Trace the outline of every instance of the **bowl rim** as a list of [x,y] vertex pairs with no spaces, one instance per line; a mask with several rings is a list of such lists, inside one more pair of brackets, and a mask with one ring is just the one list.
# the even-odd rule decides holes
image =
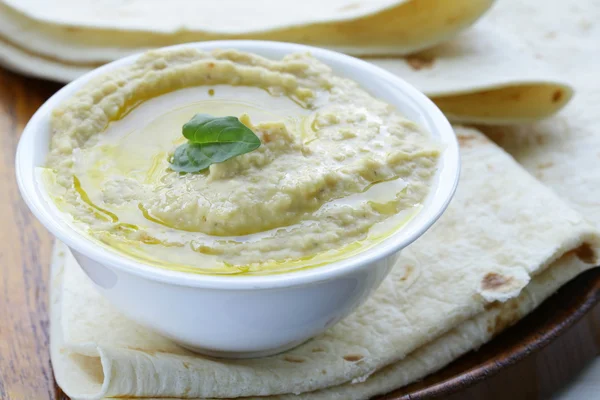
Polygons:
[[[433,225],[446,209],[456,190],[460,172],[460,159],[457,139],[450,124],[444,115],[429,98],[401,78],[379,67],[365,61],[333,51],[305,45],[281,42],[248,40],[221,40],[215,41],[188,43],[165,47],[155,50],[166,51],[184,48],[192,48],[202,51],[229,48],[254,53],[276,52],[282,55],[297,52],[308,52],[326,64],[330,62],[345,65],[357,73],[347,77],[360,83],[368,73],[383,79],[401,91],[420,109],[445,145],[439,164],[437,187],[428,195],[433,197],[432,202],[421,210],[413,220],[420,218],[422,222],[408,235],[405,229],[400,229],[381,242],[360,253],[324,266],[267,275],[235,275],[231,276],[211,275],[171,270],[133,259],[102,247],[66,224],[57,222],[60,217],[47,211],[43,206],[45,200],[35,191],[37,183],[25,171],[34,169],[32,151],[28,145],[38,132],[44,116],[49,115],[53,108],[93,78],[116,68],[130,64],[144,53],[137,53],[111,62],[85,74],[63,87],[47,100],[34,114],[24,129],[18,144],[15,160],[17,182],[23,198],[34,215],[57,239],[62,241],[70,248],[108,267],[149,280],[183,286],[214,289],[249,290],[299,286],[332,279],[357,271],[399,251],[414,241]],[[358,78],[362,73],[363,79]]]

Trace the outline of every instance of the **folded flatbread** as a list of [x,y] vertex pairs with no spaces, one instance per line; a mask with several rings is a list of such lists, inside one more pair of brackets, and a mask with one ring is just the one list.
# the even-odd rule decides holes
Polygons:
[[[568,103],[572,96],[573,91],[567,82],[553,71],[545,62],[536,58],[533,52],[516,37],[484,21],[471,29],[440,45],[404,58],[392,57],[366,57],[367,60],[403,78],[425,93],[455,122],[504,124],[537,120],[554,114]],[[76,63],[42,53],[43,48],[56,56],[63,51],[55,47],[63,43],[32,23],[13,32],[8,28],[18,21],[7,6],[3,6],[0,0],[0,63],[23,73],[67,82],[103,63],[146,48],[169,44],[162,42],[138,48],[128,48],[119,35],[114,51],[109,52],[100,60]],[[75,50],[75,54],[87,55],[95,53],[91,40],[82,42]],[[444,6],[436,11],[441,13],[444,7],[459,7],[459,2],[443,2]],[[40,49],[32,48],[38,41],[34,36],[41,34],[41,39],[48,42],[42,44]],[[73,40],[80,40],[82,34],[78,30],[77,34],[70,33],[65,36]],[[278,33],[273,31],[271,39],[287,40]],[[28,0],[18,6],[23,8],[38,1]],[[50,3],[43,3],[47,6],[37,8],[31,14],[38,15],[38,9],[46,9]],[[415,0],[404,5],[418,4],[424,0]],[[351,32],[371,31],[369,27]],[[365,47],[363,53],[376,54]],[[94,37],[102,37],[102,33],[95,33]],[[15,43],[16,38],[24,43]],[[73,7],[74,12],[79,8]]]
[[572,210],[550,190],[535,180],[501,149],[476,131],[458,127],[457,131],[461,144],[462,176],[456,197],[439,222],[419,240],[404,251],[390,275],[364,306],[325,333],[286,353],[261,359],[223,361],[195,355],[164,338],[134,324],[116,312],[96,292],[71,257],[55,262],[52,307],[52,360],[57,381],[66,393],[76,399],[97,399],[116,396],[156,397],[222,398],[295,394],[316,391],[301,396],[308,398],[364,398],[407,383],[445,365],[459,355],[480,345],[498,331],[515,322],[576,274],[595,265],[599,248],[597,232],[581,216]]
[[374,0],[366,1],[344,0],[263,0],[257,1],[235,0],[222,0],[218,2],[178,0],[131,0],[127,1],[103,0],[1,0],[0,5],[0,36],[16,48],[71,65],[87,65],[107,62],[125,55],[157,47],[189,42],[225,39],[245,39],[274,40],[302,43],[331,48],[353,54],[405,54],[437,44],[473,23],[491,6],[494,0]]
[[545,62],[536,58],[534,52],[514,35],[498,28],[488,21],[483,21],[450,41],[402,59],[394,58],[367,58],[367,60],[405,79],[430,97],[451,121],[491,124],[523,123],[549,117],[566,105],[572,96],[573,92],[566,79],[557,73]]
[[539,59],[551,65],[562,76],[567,77],[576,91],[576,95],[566,108],[554,117],[541,122],[518,126],[485,128],[485,132],[512,154],[528,171],[554,190],[573,207],[596,225],[600,227],[600,78],[600,58],[597,54],[600,42],[600,6],[596,0],[579,0],[575,3],[557,0],[524,2],[517,0],[498,2],[498,6],[487,21],[520,36],[532,54],[536,54]]

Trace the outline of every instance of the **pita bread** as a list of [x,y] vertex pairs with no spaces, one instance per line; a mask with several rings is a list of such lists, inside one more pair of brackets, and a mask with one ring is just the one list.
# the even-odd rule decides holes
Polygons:
[[225,39],[244,39],[273,40],[302,43],[325,47],[353,54],[405,54],[434,45],[472,24],[491,6],[493,0],[381,0],[368,1],[338,0],[323,1],[319,0],[262,0],[253,2],[242,0],[221,0],[218,4],[206,1],[171,0],[167,2],[156,0],[130,0],[126,2],[111,0],[1,0],[0,5],[0,36],[15,46],[43,57],[48,57],[67,64],[105,63],[124,56],[153,48],[188,42]]
[[544,121],[527,125],[497,128],[485,128],[487,133],[510,152],[526,169],[570,203],[572,207],[584,215],[597,226],[600,226],[600,118],[597,108],[600,103],[600,81],[597,76],[600,69],[600,59],[597,55],[600,39],[600,26],[596,23],[600,18],[600,8],[595,0],[583,0],[573,3],[556,0],[523,3],[517,0],[506,0],[490,17],[490,22],[519,33],[531,52],[536,54],[541,60],[550,64],[563,76],[568,77],[577,92],[573,100],[564,110],[554,117]]
[[51,60],[43,58],[11,45],[0,38],[0,65],[1,65],[11,70],[28,76],[64,82],[68,82],[90,71],[90,67],[70,66]]
[[461,122],[494,124],[521,123],[549,117],[565,106],[571,98],[573,92],[567,80],[557,73],[545,62],[535,58],[534,53],[514,36],[497,28],[487,21],[482,22],[448,42],[404,59],[386,58],[371,58],[367,60],[405,79],[430,97],[452,121]]
[[[564,284],[591,267],[571,252],[562,257],[540,274],[533,277],[529,284],[522,290],[518,297],[504,303],[495,303],[482,313],[466,321],[435,340],[418,349],[403,359],[363,379],[357,379],[349,383],[319,391],[305,393],[300,396],[301,400],[361,400],[392,391],[418,380],[442,368],[469,351],[476,349],[490,340],[497,334],[518,321],[532,311]],[[294,395],[272,397],[282,400],[292,400],[299,398]]]
[[[554,114],[569,102],[573,92],[569,84],[542,61],[535,58],[529,49],[512,36],[493,27],[490,23],[485,22],[461,34],[454,40],[406,58],[366,58],[371,62],[398,75],[414,85],[430,97],[452,121],[468,123],[505,124],[537,120]],[[69,81],[94,68],[96,64],[89,65],[67,64],[55,59],[40,56],[0,40],[0,63],[25,74],[63,81]],[[0,7],[0,28],[2,16]],[[129,54],[127,49],[122,55]]]
[[[313,11],[320,8],[310,0],[301,2],[263,1],[244,12],[230,12],[237,7],[244,9],[251,3],[229,0],[207,18],[194,18],[207,6],[201,2],[153,2],[152,7],[138,0],[128,2],[56,0],[51,1],[31,0],[22,1],[2,0],[0,10],[0,59],[9,67],[25,73],[62,81],[69,81],[103,63],[140,51],[176,43],[232,37],[223,34],[229,29],[233,34],[248,31],[251,38],[302,42],[327,47],[323,39],[334,40],[335,33],[321,31],[330,28],[352,42],[352,46],[328,46],[352,54],[404,54],[438,43],[409,25],[413,24],[433,33],[449,20],[463,21],[461,27],[470,24],[492,4],[491,0],[442,2],[435,0],[378,1],[361,3],[339,0],[328,2],[317,17]],[[406,79],[432,98],[451,120],[457,122],[502,124],[537,120],[554,114],[570,100],[572,91],[568,84],[535,57],[518,39],[487,24],[479,24],[476,28],[460,35],[454,40],[406,58],[372,58],[368,60]],[[384,49],[376,47],[380,40],[375,37],[378,27],[386,27],[385,39],[403,40],[410,31],[419,45],[394,44]],[[288,36],[282,25],[302,30],[302,40]],[[192,32],[212,32],[212,36],[193,37]],[[407,31],[403,34],[388,32],[390,26]],[[425,12],[426,24],[414,13]],[[261,22],[262,32],[255,31],[257,21]],[[340,23],[358,24],[344,28]],[[444,38],[452,36],[446,31]],[[356,39],[352,33],[360,33]]]
[[[532,292],[540,297],[533,303],[528,295],[520,296],[531,280],[550,267],[568,261],[567,273],[560,279],[567,279],[581,270],[594,266],[598,245],[597,232],[549,190],[529,175],[504,152],[476,131],[457,127],[461,143],[462,178],[454,201],[438,223],[420,239],[403,252],[398,263],[379,289],[360,309],[325,333],[286,353],[260,359],[223,361],[195,355],[171,342],[128,321],[114,310],[99,296],[71,258],[67,258],[62,281],[53,283],[52,322],[52,360],[57,381],[67,394],[78,399],[97,399],[116,396],[217,398],[295,394],[334,387],[352,382],[370,381],[366,377],[387,366],[392,365],[448,334],[454,329],[468,329],[473,342],[461,342],[444,357],[416,361],[440,367],[458,352],[489,338],[498,327],[489,328],[490,313],[510,311],[494,311],[501,303],[512,302],[522,311],[513,313],[507,324],[513,323],[552,291]],[[541,277],[538,285],[546,286],[553,279]],[[384,378],[388,385],[375,386],[383,391],[393,383]],[[558,279],[553,285],[565,283]]]

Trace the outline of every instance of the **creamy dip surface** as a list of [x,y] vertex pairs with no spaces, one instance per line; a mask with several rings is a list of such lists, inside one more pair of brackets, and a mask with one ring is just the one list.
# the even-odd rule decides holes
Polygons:
[[[248,274],[273,273],[325,264],[355,254],[383,240],[398,229],[419,211],[435,180],[440,149],[427,132],[404,117],[390,105],[371,96],[355,82],[333,75],[330,68],[307,54],[294,54],[277,61],[231,50],[206,53],[187,49],[149,52],[134,64],[95,79],[53,112],[51,149],[43,176],[52,199],[79,231],[128,255],[162,267],[209,274]],[[237,117],[261,139],[261,147],[195,173],[177,173],[169,167],[174,148],[185,142],[181,126],[198,113]]]

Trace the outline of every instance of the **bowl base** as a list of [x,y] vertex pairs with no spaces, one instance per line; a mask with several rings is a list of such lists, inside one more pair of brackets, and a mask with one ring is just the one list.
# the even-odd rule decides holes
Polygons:
[[286,351],[298,346],[308,340],[304,339],[298,341],[292,342],[276,348],[267,350],[243,352],[236,352],[222,351],[186,345],[187,344],[177,343],[182,347],[193,352],[211,357],[230,359],[237,359],[260,358],[275,355]]

